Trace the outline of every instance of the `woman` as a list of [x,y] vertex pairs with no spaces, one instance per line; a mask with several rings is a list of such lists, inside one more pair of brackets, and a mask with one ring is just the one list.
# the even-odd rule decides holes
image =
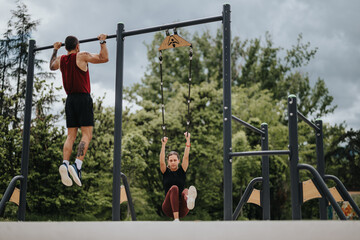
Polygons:
[[170,217],[175,219],[173,221],[179,221],[179,218],[183,218],[188,214],[189,210],[193,209],[195,205],[195,201],[197,194],[196,188],[194,186],[190,186],[189,189],[185,189],[186,172],[188,168],[189,164],[190,138],[190,133],[185,132],[186,144],[183,159],[181,164],[179,167],[180,159],[179,155],[176,151],[171,151],[167,156],[167,165],[165,162],[165,146],[169,138],[165,137],[161,140],[162,142],[162,146],[160,154],[160,169],[163,175],[163,184],[165,192],[165,199],[162,205],[162,209],[165,214]]

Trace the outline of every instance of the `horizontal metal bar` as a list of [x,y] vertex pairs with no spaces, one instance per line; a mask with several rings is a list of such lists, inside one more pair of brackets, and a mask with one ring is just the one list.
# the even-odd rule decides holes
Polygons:
[[289,155],[290,153],[290,151],[288,150],[269,150],[265,151],[257,151],[239,152],[233,152],[229,153],[230,158],[231,157],[244,156],[261,156],[278,155]]
[[137,35],[142,34],[159,31],[175,28],[183,27],[201,24],[213,22],[218,21],[222,21],[224,16],[220,15],[222,16],[218,16],[193,20],[182,22],[170,24],[167,24],[159,26],[152,27],[141,29],[123,32],[124,37]]
[[299,118],[300,118],[305,122],[311,127],[317,131],[320,131],[319,127],[318,127],[313,123],[309,120],[302,114],[298,111],[297,112]]
[[261,130],[244,121],[240,119],[233,115],[232,114],[232,118],[244,126],[253,131],[261,135],[266,134]]
[[[98,41],[100,40],[97,38],[88,38],[90,39],[85,39],[79,40],[79,43],[85,43],[89,42]],[[49,46],[39,47],[34,49],[34,52],[48,49],[52,49],[53,47],[53,45],[47,45]],[[108,34],[107,39],[116,38],[117,35],[115,34],[113,35],[109,35]],[[63,42],[61,46],[65,46],[65,45]]]
[[[195,25],[213,22],[217,21],[221,21],[223,18],[222,14],[221,16],[212,17],[194,20],[164,25],[141,29],[123,32],[123,37],[130,36],[132,36],[142,34],[153,32],[160,31],[173,28],[177,28],[182,27]],[[34,52],[53,48],[53,45],[50,45],[42,47],[38,47],[34,49]],[[98,41],[98,38],[88,38],[90,39],[85,39],[79,40],[79,43],[84,43],[89,42]],[[116,38],[116,34],[113,35],[109,35],[108,34],[107,39]],[[66,45],[63,42],[62,46]]]

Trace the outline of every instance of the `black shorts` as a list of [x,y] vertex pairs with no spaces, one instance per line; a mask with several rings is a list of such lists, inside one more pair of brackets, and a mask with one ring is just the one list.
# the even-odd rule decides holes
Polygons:
[[90,95],[91,94],[83,93],[72,93],[67,96],[65,107],[66,118],[66,122],[67,128],[79,127],[86,126],[94,126],[93,102],[93,101]]

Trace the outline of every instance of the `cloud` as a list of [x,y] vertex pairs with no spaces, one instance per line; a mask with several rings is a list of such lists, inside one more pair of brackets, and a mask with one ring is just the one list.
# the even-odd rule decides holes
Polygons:
[[[339,106],[334,115],[327,118],[332,123],[340,123],[341,117],[348,116],[346,120],[349,126],[360,130],[360,121],[351,120],[360,115],[360,107],[356,107],[353,96],[359,90],[360,62],[360,15],[358,11],[360,7],[360,1],[356,0],[340,1],[333,0],[323,1],[301,0],[256,0],[252,1],[244,0],[228,0],[232,11],[231,19],[232,36],[238,36],[242,39],[263,37],[267,30],[273,37],[274,45],[289,48],[296,43],[297,35],[302,32],[304,42],[310,42],[312,47],[318,47],[318,52],[316,56],[304,70],[309,72],[312,85],[319,77],[324,79],[330,91],[330,95],[334,96],[334,103]],[[37,42],[38,46],[49,45],[56,41],[62,41],[67,35],[74,34],[81,39],[96,37],[99,33],[115,34],[117,22],[124,22],[126,31],[181,21],[221,15],[223,2],[218,0],[184,0],[179,2],[156,0],[151,1],[127,0],[78,1],[66,0],[61,1],[49,0],[24,0],[30,12],[34,19],[41,19],[41,24],[33,35]],[[153,33],[125,38],[124,73],[124,85],[128,86],[140,80],[146,69],[147,63],[146,48],[143,43],[150,43],[153,37]],[[92,83],[109,91],[114,90],[116,62],[115,50],[116,40],[108,40],[108,45],[110,56],[110,62],[100,66],[90,66]],[[7,22],[10,16],[10,9],[16,8],[13,0],[0,0],[0,30],[4,31]],[[189,32],[209,30],[215,34],[216,29],[222,27],[220,22],[186,28]],[[99,44],[95,42],[82,45],[81,48],[90,52],[99,52]],[[50,51],[40,52],[39,56],[49,60],[51,55]]]

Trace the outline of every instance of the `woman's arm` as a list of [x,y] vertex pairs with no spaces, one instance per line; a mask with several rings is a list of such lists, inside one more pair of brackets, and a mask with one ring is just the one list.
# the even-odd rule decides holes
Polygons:
[[160,155],[160,169],[163,174],[166,170],[165,153],[165,147],[168,139],[169,138],[165,137],[161,139],[162,145]]
[[184,152],[184,154],[182,162],[182,167],[185,172],[186,172],[189,165],[189,159],[190,143],[190,133],[186,132],[184,133],[186,140],[186,144]]

